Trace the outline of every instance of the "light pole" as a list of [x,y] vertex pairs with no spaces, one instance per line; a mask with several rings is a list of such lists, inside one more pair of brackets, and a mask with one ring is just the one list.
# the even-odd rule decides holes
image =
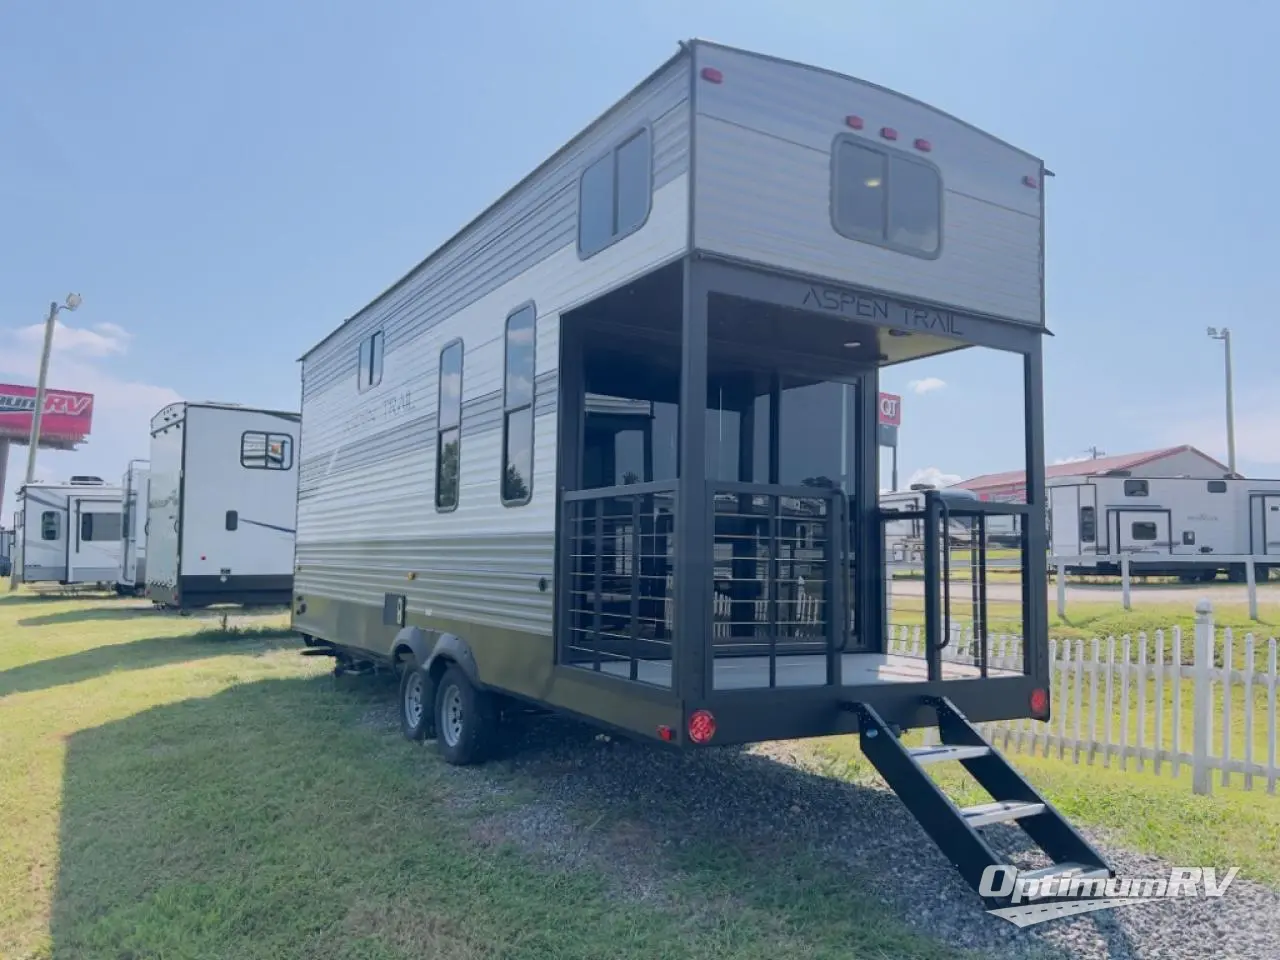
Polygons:
[[47,375],[57,313],[62,310],[74,311],[82,302],[81,295],[71,292],[62,304],[51,302],[46,322],[42,353],[40,363],[36,397],[31,430],[25,484],[31,484],[34,480],[37,453],[40,435],[46,390]]
[[1225,363],[1226,412],[1227,420],[1228,463],[1231,474],[1237,474],[1236,465],[1234,427],[1232,370],[1231,345],[1230,332],[1228,328],[1218,329],[1210,326],[1207,330],[1207,336],[1224,342]]

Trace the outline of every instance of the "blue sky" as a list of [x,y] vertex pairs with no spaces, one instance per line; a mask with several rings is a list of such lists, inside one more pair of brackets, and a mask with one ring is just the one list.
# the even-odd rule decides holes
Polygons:
[[[1271,38],[1280,33],[1280,7],[1264,2],[867,2],[543,2],[527,4],[309,0],[3,4],[0,60],[0,380],[35,381],[32,332],[51,299],[79,290],[85,303],[60,333],[50,385],[97,393],[95,436],[80,452],[42,457],[40,473],[51,479],[79,471],[117,478],[129,458],[147,455],[149,415],[176,397],[297,408],[299,354],[416,263],[672,53],[678,40],[695,35],[840,70],[918,97],[1043,157],[1057,176],[1047,183],[1048,318],[1054,333],[1045,357],[1048,460],[1077,456],[1094,443],[1111,454],[1187,441],[1225,458],[1221,345],[1205,337],[1206,324],[1230,324],[1235,340],[1239,468],[1254,475],[1280,475],[1279,314],[1280,192],[1267,162],[1280,145],[1270,99],[1280,84]],[[904,393],[901,470],[966,475],[1021,466],[1019,385],[1006,358],[958,356],[889,373],[884,387]],[[15,449],[10,494],[24,462]]]

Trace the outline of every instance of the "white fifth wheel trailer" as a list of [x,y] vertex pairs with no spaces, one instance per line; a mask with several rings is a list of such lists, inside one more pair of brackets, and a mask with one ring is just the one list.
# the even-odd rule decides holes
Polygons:
[[233,404],[180,402],[165,407],[152,418],[147,527],[146,595],[159,606],[188,609],[220,604],[273,605],[288,604],[292,589],[297,498],[299,418],[297,413],[255,409]]
[[68,483],[32,483],[19,488],[13,575],[21,583],[114,584],[120,558],[122,488],[107,485],[98,477],[73,477]]
[[146,551],[149,477],[148,460],[132,460],[129,464],[122,478],[122,534],[121,561],[116,580],[118,593],[140,593],[145,589]]
[[[1064,478],[1049,481],[1052,563],[1062,562],[1070,573],[1120,574],[1119,555],[1129,556],[1131,573],[1210,580],[1223,571],[1236,583],[1247,579],[1244,564],[1217,557],[1275,557],[1274,565],[1280,567],[1280,480],[1232,478],[1141,477],[1112,474],[1091,477]],[[1255,565],[1255,576],[1265,580],[1272,565],[1262,561]]]
[[[946,520],[1015,517],[1024,532],[1015,568],[1025,584],[1045,583],[1046,544],[1042,399],[1044,165],[1040,159],[933,107],[853,76],[693,40],[463,229],[304,354],[294,624],[312,655],[333,655],[342,670],[380,664],[399,671],[401,730],[414,741],[433,736],[448,763],[482,760],[498,722],[528,705],[564,711],[636,737],[683,748],[860,732],[863,751],[975,889],[997,858],[977,828],[1019,820],[1055,864],[1039,876],[1108,877],[1102,857],[1003,759],[974,723],[1050,715],[1047,599],[1042,588],[1023,591],[1018,662],[993,663],[984,568],[964,571],[973,588],[961,604],[944,579]],[[959,501],[928,490],[924,498],[923,656],[896,654],[885,626],[887,584],[880,503],[877,416],[881,368],[969,348],[1000,351],[1020,359],[1026,502]],[[920,765],[962,760],[995,801],[960,811]],[[977,650],[959,655],[950,627],[961,606],[972,611]],[[911,748],[895,733],[937,725],[943,747]],[[608,410],[600,397],[637,402]]]

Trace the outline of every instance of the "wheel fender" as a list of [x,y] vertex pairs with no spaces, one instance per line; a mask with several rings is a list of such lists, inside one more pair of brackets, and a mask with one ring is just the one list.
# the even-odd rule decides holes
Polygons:
[[427,671],[433,674],[442,669],[441,661],[449,661],[457,664],[472,683],[478,687],[482,686],[475,657],[467,642],[456,635],[445,633],[438,636],[430,657],[426,662]]
[[410,626],[400,630],[396,636],[393,646],[393,658],[398,661],[403,659],[405,651],[411,654],[414,661],[420,665],[426,665],[430,659],[432,646],[426,632],[416,626]]

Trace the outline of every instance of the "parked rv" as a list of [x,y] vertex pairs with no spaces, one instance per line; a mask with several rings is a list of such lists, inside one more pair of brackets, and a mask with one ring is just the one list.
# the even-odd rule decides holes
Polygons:
[[299,414],[257,409],[232,404],[179,402],[162,408],[152,419],[146,536],[146,594],[156,605],[186,610],[218,604],[279,605],[288,604],[292,593],[295,520],[297,501]]
[[14,529],[0,529],[0,576],[8,577],[11,573],[11,565],[14,548],[15,534]]
[[[832,72],[696,40],[676,55],[443,246],[304,354],[294,625],[314,653],[335,656],[341,670],[380,664],[399,670],[402,732],[415,741],[432,735],[449,763],[480,761],[510,705],[556,709],[630,735],[684,748],[860,732],[864,752],[973,886],[998,858],[978,831],[989,822],[1020,821],[1050,855],[1049,875],[1109,876],[1097,852],[983,739],[974,722],[1050,715],[1045,591],[1028,590],[1020,626],[1026,653],[1018,669],[990,665],[985,586],[972,592],[980,652],[970,659],[943,658],[953,608],[938,563],[951,521],[1016,516],[1027,532],[1019,570],[1029,583],[1044,583],[1046,553],[1041,364],[1043,165],[1040,160],[914,99]],[[878,503],[877,405],[879,368],[969,347],[1023,355],[1028,502],[1000,505],[927,493],[920,510],[886,514]],[[887,650],[884,523],[922,520],[926,656],[915,660]],[[932,761],[960,761],[996,800],[960,810],[922,769]],[[898,732],[937,724],[943,747],[907,748]],[[600,408],[600,398],[615,398],[628,414]],[[964,574],[982,587],[985,570]]]
[[116,580],[117,591],[121,593],[140,593],[145,590],[146,548],[149,473],[146,460],[132,460],[129,464],[122,478],[122,532],[121,561]]
[[[1247,578],[1246,565],[1218,557],[1275,557],[1275,566],[1280,566],[1280,481],[1237,478],[1133,477],[1121,472],[1049,481],[1053,562],[1062,562],[1070,573],[1120,574],[1119,555],[1128,555],[1132,574],[1211,580],[1223,572],[1235,583]],[[1255,564],[1255,577],[1266,580],[1272,565],[1264,561]]]
[[114,584],[121,552],[121,488],[107,485],[99,477],[77,476],[64,483],[35,483],[23,485],[17,492],[18,511],[15,522],[16,539],[13,560],[13,574],[20,583],[97,584]]
[[[938,488],[930,484],[913,484],[908,491],[894,491],[880,494],[880,507],[885,514],[900,513],[924,515],[929,491],[937,490],[939,496],[944,504],[971,505],[979,499],[976,494],[961,488]],[[884,524],[886,557],[894,561],[907,561],[918,560],[923,547],[925,520],[917,519],[886,520]],[[972,517],[965,515],[947,518],[949,543],[953,545],[970,542],[972,535]]]

